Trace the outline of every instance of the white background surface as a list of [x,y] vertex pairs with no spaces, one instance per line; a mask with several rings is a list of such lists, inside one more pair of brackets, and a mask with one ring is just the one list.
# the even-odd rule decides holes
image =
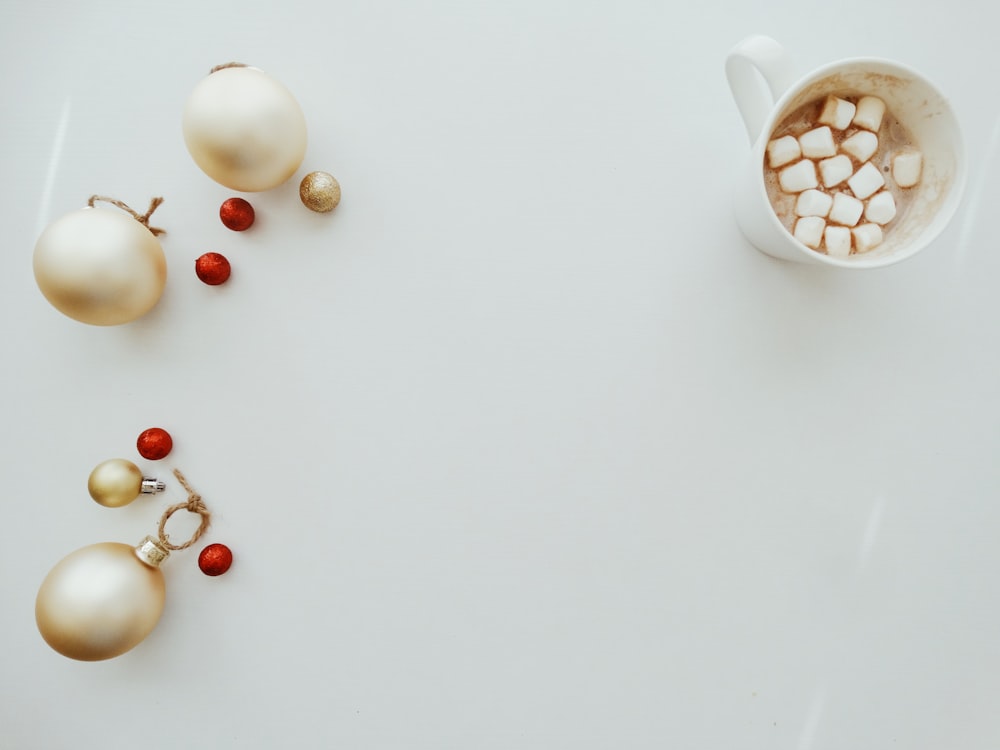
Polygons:
[[[0,551],[0,746],[7,748],[658,748],[843,749],[1000,747],[998,379],[998,106],[985,56],[995,45],[996,18],[972,0],[916,11],[910,2],[841,2],[820,34],[818,5],[800,2],[345,2],[177,3],[6,3],[0,11],[0,204],[6,230],[0,262],[4,513]],[[748,146],[722,72],[726,50],[750,32],[782,40],[802,72],[847,55],[881,55],[915,66],[951,97],[971,154],[967,198],[949,229],[921,255],[893,268],[853,274],[791,265],[760,255],[741,238],[731,216],[729,188]],[[206,542],[226,542],[237,556],[229,574],[212,580],[197,571],[197,546],[167,561],[168,607],[156,631],[131,653],[104,663],[75,663],[50,651],[34,628],[33,599],[45,572],[73,549],[99,541],[138,542],[182,494],[168,472],[180,466],[216,515]],[[51,309],[33,283],[30,254],[41,228],[96,193],[116,196],[142,211],[153,194],[167,198],[152,223],[164,227],[170,277],[161,304],[138,323],[107,329],[79,325]],[[189,91],[215,63],[250,62],[279,78],[299,99],[310,127],[310,150],[296,178],[270,193],[250,195],[259,222],[243,235],[226,231],[216,213],[230,193],[197,170],[181,140],[180,111]],[[84,486],[91,468],[119,455],[170,481],[169,493],[113,511],[91,503]],[[297,200],[298,178],[317,168],[339,177],[345,198],[333,216],[310,215]],[[171,430],[177,447],[162,463],[143,462],[134,450],[137,433],[156,424]],[[205,287],[193,274],[193,260],[207,250],[227,254],[235,270],[225,287]]]

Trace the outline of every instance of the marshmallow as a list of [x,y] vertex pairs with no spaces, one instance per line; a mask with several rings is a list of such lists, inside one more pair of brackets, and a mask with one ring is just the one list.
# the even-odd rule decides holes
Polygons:
[[884,186],[884,179],[881,172],[870,162],[866,162],[859,170],[847,180],[849,187],[856,197],[863,200],[872,195]]
[[811,216],[825,217],[829,213],[833,200],[831,196],[819,190],[813,189],[809,189],[799,194],[795,207],[795,214],[800,217]]
[[878,139],[875,133],[867,131],[859,131],[844,140],[841,144],[840,149],[861,163],[867,161],[876,151],[878,147]]
[[836,149],[830,128],[827,126],[822,126],[806,132],[799,136],[799,142],[803,156],[811,158],[820,158],[832,156],[836,154]]
[[892,176],[897,185],[904,188],[908,188],[917,184],[920,180],[922,168],[922,156],[919,151],[908,149],[895,154],[892,160]]
[[834,257],[846,257],[850,254],[851,248],[851,231],[849,228],[840,226],[827,226],[823,235],[827,254]]
[[863,253],[868,251],[882,242],[883,236],[880,225],[869,223],[858,226],[851,230],[853,235],[855,244],[858,252]]
[[823,185],[828,188],[838,185],[851,176],[853,169],[853,165],[849,157],[842,154],[822,160],[818,164],[818,166]]
[[834,223],[849,227],[856,225],[861,216],[864,209],[864,204],[859,200],[844,193],[838,193],[833,196],[833,201],[829,216],[830,221]]
[[817,121],[821,124],[828,125],[835,129],[840,130],[846,129],[851,122],[856,112],[856,107],[852,102],[830,95],[829,95],[826,100],[822,111]]
[[798,141],[795,137],[789,135],[780,138],[771,140],[767,146],[768,163],[771,168],[777,168],[789,163],[799,158],[801,153]]
[[801,217],[796,221],[793,234],[795,238],[811,249],[818,249],[823,236],[823,232],[825,227],[825,222],[823,218],[814,216]]
[[814,163],[806,158],[784,169],[779,172],[779,185],[784,192],[791,193],[798,193],[818,186],[815,167]]
[[859,127],[876,132],[879,130],[886,107],[884,102],[876,97],[870,96],[863,96],[857,103],[853,123]]
[[892,220],[895,216],[897,211],[895,202],[891,193],[886,190],[878,193],[869,199],[867,202],[864,215],[867,221],[882,225],[886,224]]

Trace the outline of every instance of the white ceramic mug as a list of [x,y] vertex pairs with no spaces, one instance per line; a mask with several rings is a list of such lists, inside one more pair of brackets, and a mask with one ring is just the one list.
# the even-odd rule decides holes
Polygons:
[[[929,81],[907,66],[879,58],[853,58],[828,64],[795,81],[787,54],[778,42],[765,36],[751,36],[735,46],[726,59],[726,72],[729,85],[753,145],[748,162],[735,187],[736,220],[749,241],[763,252],[782,259],[847,268],[870,268],[888,265],[910,257],[929,244],[945,228],[957,209],[966,179],[964,147],[958,123],[946,99]],[[909,205],[885,229],[884,241],[870,251],[840,259],[806,247],[783,226],[771,206],[765,186],[765,151],[773,131],[790,112],[829,94],[875,95],[884,101],[888,111],[908,130],[924,158],[920,184],[907,190]]]

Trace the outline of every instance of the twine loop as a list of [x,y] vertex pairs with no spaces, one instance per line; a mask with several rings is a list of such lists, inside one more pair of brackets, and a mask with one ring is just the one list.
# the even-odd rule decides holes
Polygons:
[[150,205],[145,214],[140,214],[123,202],[109,197],[94,195],[88,199],[88,206],[93,208],[96,201],[107,202],[125,211],[131,215],[141,224],[147,228],[155,237],[166,233],[166,230],[150,226],[149,221],[151,215],[165,200],[161,197],[155,197],[151,199]]
[[250,67],[246,64],[237,62],[228,62],[214,67],[211,69],[209,75],[221,70],[229,68],[246,67]]
[[[159,542],[166,548],[173,551],[185,549],[196,543],[209,527],[211,520],[211,515],[199,494],[193,490],[182,473],[178,469],[174,469],[173,473],[182,486],[189,493],[186,501],[168,507],[161,517],[158,529]],[[192,536],[186,543],[179,545],[174,545],[169,542],[169,538],[165,531],[165,525],[173,514],[181,510],[186,510],[201,516],[201,521],[199,526]]]

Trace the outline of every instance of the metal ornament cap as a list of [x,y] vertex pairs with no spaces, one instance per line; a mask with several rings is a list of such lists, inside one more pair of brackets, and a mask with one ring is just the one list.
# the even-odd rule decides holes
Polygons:
[[160,542],[152,536],[146,536],[134,550],[137,557],[140,561],[151,567],[159,567],[160,564],[169,557],[170,553],[168,549]]

